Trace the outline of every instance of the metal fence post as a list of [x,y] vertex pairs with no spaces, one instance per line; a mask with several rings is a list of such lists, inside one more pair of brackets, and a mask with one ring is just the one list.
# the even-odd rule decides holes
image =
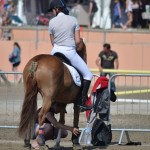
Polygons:
[[35,48],[38,49],[38,41],[39,43],[38,34],[38,26],[36,29],[36,39]]

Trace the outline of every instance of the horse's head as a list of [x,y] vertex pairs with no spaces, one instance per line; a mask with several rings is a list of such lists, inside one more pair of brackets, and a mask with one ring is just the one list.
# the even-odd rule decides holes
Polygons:
[[87,63],[87,59],[86,46],[82,38],[81,37],[79,45],[77,47],[77,52],[82,59]]

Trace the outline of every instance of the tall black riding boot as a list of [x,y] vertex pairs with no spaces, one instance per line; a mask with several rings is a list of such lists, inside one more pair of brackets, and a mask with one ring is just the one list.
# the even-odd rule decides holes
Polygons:
[[91,110],[92,108],[92,106],[87,106],[85,103],[88,97],[88,94],[87,96],[89,88],[91,83],[92,82],[88,80],[84,80],[83,83],[82,95],[82,99],[80,107],[82,111]]

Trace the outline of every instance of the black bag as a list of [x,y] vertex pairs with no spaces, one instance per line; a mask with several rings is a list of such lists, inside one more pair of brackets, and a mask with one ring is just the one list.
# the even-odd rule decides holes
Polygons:
[[93,145],[94,146],[106,146],[111,143],[112,138],[111,125],[106,126],[106,124],[100,119],[96,119],[94,122],[92,129],[91,135],[92,139],[91,141]]
[[108,121],[109,112],[110,106],[110,102],[108,89],[106,88],[107,89],[102,89],[97,91],[96,96],[96,100],[94,106],[94,112],[98,114],[99,114],[100,118],[101,119],[107,121]]
[[93,5],[92,10],[93,13],[97,12],[98,8],[96,2],[94,0],[92,1]]

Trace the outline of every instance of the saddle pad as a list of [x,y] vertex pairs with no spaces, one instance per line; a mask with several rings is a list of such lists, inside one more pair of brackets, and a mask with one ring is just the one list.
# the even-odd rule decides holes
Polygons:
[[69,70],[74,81],[76,85],[80,87],[81,85],[81,79],[79,74],[75,68],[71,66],[66,64],[67,63],[64,63],[67,67]]

